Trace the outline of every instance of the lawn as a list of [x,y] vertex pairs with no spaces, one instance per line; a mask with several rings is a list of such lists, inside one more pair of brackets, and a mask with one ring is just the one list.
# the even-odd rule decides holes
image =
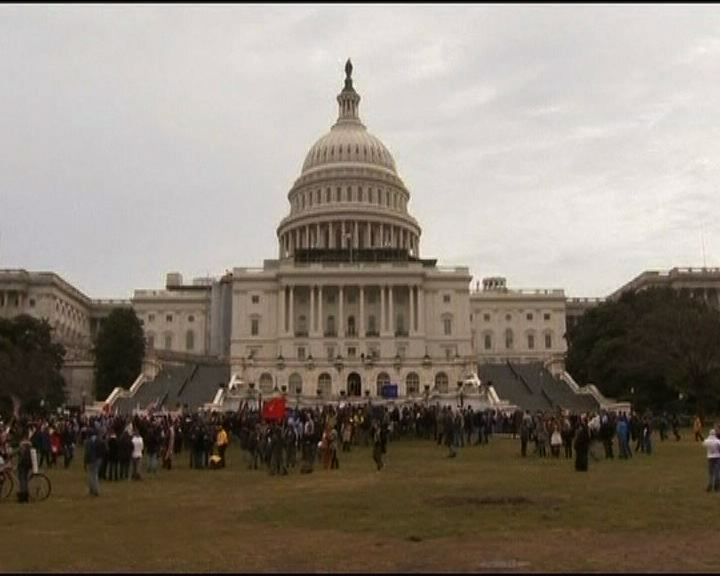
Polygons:
[[137,482],[102,483],[99,499],[88,496],[81,462],[75,461],[69,470],[52,469],[53,495],[45,502],[21,506],[12,500],[0,502],[0,569],[4,571],[342,571],[349,572],[426,571],[720,571],[720,552],[714,530],[720,508],[720,494],[706,494],[706,451],[685,430],[682,441],[655,442],[653,455],[636,454],[630,461],[591,460],[589,473],[575,473],[572,461],[519,457],[519,441],[495,436],[488,446],[463,448],[456,459],[446,459],[446,450],[429,441],[404,440],[390,443],[386,469],[376,472],[369,448],[355,447],[350,454],[340,454],[340,470],[316,468],[313,474],[272,477],[264,470],[248,470],[236,443],[228,451],[227,470],[189,470],[187,452],[178,457],[175,468]]

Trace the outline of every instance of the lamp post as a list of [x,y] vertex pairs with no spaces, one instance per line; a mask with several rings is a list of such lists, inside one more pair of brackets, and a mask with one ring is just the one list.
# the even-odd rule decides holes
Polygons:
[[352,249],[353,251],[352,240],[352,234],[350,233],[345,233],[345,238],[348,242],[349,248],[350,262],[352,265],[353,258]]

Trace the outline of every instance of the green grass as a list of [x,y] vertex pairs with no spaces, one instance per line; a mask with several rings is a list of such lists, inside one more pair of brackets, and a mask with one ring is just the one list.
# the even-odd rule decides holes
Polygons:
[[249,471],[236,444],[229,449],[227,470],[189,470],[187,453],[180,454],[175,468],[137,482],[102,483],[100,498],[88,497],[82,465],[76,460],[70,470],[49,470],[54,494],[44,503],[20,505],[11,500],[0,503],[0,569],[7,571],[375,571],[492,570],[715,571],[720,569],[720,551],[716,551],[714,527],[720,508],[720,494],[707,494],[705,450],[685,432],[683,441],[656,442],[654,455],[636,454],[630,461],[591,461],[589,473],[575,473],[572,461],[519,457],[519,440],[495,437],[488,446],[463,448],[456,459],[446,459],[446,450],[429,441],[401,441],[390,443],[386,469],[376,472],[369,448],[354,447],[350,454],[340,454],[340,470],[327,471],[318,466],[313,474],[270,477],[265,470]]

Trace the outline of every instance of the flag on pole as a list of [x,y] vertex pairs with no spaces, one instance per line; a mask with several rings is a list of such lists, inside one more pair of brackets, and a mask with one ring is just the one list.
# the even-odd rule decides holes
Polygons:
[[286,402],[285,397],[278,397],[265,402],[262,411],[263,419],[267,421],[281,421],[285,418]]

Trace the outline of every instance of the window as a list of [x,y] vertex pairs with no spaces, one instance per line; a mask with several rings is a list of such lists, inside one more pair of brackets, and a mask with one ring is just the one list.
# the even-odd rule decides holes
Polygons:
[[452,319],[450,318],[444,318],[443,320],[443,324],[444,334],[447,335],[451,335],[452,331]]
[[545,321],[549,321],[551,316],[550,313],[544,313],[544,319]]
[[550,333],[546,333],[545,336],[545,348],[548,349],[552,348],[552,336]]
[[154,334],[150,333],[149,332],[146,338],[147,346],[147,347],[151,349],[155,348],[155,338]]
[[251,335],[256,337],[259,333],[259,319],[255,318],[251,319]]
[[304,360],[306,356],[306,348],[303,346],[301,346],[297,348],[297,358],[300,360]]
[[148,323],[153,323],[155,320],[155,314],[152,314],[152,313],[148,315]]
[[36,304],[36,303],[35,299],[30,298],[32,299],[29,300],[29,304],[31,308],[34,308]]
[[172,347],[172,334],[166,334],[164,340],[165,349],[170,350]]
[[404,359],[406,356],[406,350],[405,346],[398,346],[397,349],[396,354],[399,358]]
[[450,303],[451,299],[450,295],[449,294],[445,294],[444,296],[443,294],[443,302],[446,303]]
[[419,377],[416,373],[412,372],[406,376],[406,395],[419,394]]
[[528,321],[532,321],[533,319],[533,315],[532,313],[528,313],[526,314],[526,318]]
[[356,347],[348,347],[347,350],[347,356],[350,358],[355,358],[356,356]]
[[491,350],[492,346],[492,336],[489,334],[485,334],[484,339],[484,349],[487,350]]
[[527,336],[528,344],[528,348],[529,350],[533,350],[535,346],[534,334],[530,334]]
[[189,351],[193,351],[194,349],[194,333],[192,330],[188,330],[186,334],[186,350]]
[[336,334],[335,321],[335,316],[331,315],[327,317],[327,322],[325,335],[328,336],[335,336]]
[[166,322],[171,323],[173,321],[173,317],[172,314],[167,314],[166,317]]
[[508,329],[505,334],[505,348],[509,350],[513,348],[513,334],[512,330]]
[[318,378],[318,389],[322,396],[328,396],[331,394],[332,382],[331,376],[327,373],[322,373]]
[[334,352],[334,348],[333,346],[329,346],[328,348],[327,346],[327,355],[328,359],[332,360],[335,356]]
[[195,319],[194,315],[189,315],[188,320],[188,322],[193,323]]
[[484,321],[489,322],[491,318],[490,315],[491,314],[485,313],[483,316]]
[[260,391],[264,393],[268,393],[272,392],[273,388],[273,378],[271,374],[266,372],[261,375],[259,382]]
[[507,319],[505,320],[509,322],[513,319],[512,318],[511,314],[506,314],[505,319]]
[[383,387],[390,384],[390,379],[388,373],[382,372],[377,376],[376,385],[376,391],[378,396],[382,396]]
[[260,298],[259,295],[253,295],[251,298],[251,300],[253,304],[257,304],[260,302]]
[[347,322],[347,336],[356,336],[356,333],[355,320],[354,316],[349,316]]
[[439,372],[435,377],[435,385],[436,389],[440,392],[448,392],[448,379],[447,375],[443,372]]
[[374,359],[378,359],[380,356],[379,352],[379,348],[375,345],[369,345],[368,348],[368,356],[369,356]]
[[396,318],[396,334],[401,335],[406,335],[407,333],[404,323],[404,317],[402,314],[398,314]]

